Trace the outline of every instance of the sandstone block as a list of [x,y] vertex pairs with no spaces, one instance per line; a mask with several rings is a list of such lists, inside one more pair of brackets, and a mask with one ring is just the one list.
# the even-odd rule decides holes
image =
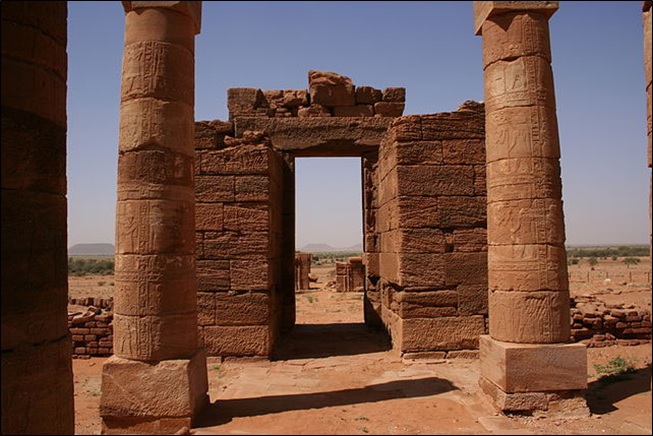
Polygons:
[[[208,384],[206,368],[206,358],[203,351],[198,351],[186,359],[165,360],[157,362],[140,362],[112,356],[104,363],[102,371],[102,395],[100,403],[100,414],[105,425],[112,427],[120,427],[121,420],[133,417],[156,419],[193,418],[208,404]],[[158,401],[151,401],[154,397]],[[194,335],[197,329],[193,329]]]
[[401,352],[418,352],[422,351],[476,349],[479,345],[479,338],[484,332],[484,323],[483,316],[470,316],[468,317],[444,317],[427,319],[423,318],[406,319],[401,321],[403,334],[401,345]]
[[206,351],[209,356],[269,356],[271,344],[269,326],[265,325],[258,326],[210,326],[204,328],[204,336]]
[[310,98],[311,104],[318,104],[326,106],[351,106],[355,105],[355,90],[353,82],[350,78],[332,72],[309,70],[308,75]]
[[225,291],[230,289],[230,260],[214,260],[198,259],[196,267],[197,283],[197,287],[198,291]]
[[585,344],[573,343],[547,344],[529,344],[504,342],[494,339],[488,335],[481,335],[480,340],[480,351],[481,375],[496,385],[506,393],[521,392],[539,392],[573,390],[582,390],[587,388],[587,353]]
[[241,293],[220,292],[215,294],[216,314],[216,325],[267,325],[270,321],[270,296],[266,293],[251,292]]
[[356,104],[373,104],[382,100],[382,91],[369,86],[357,86],[355,90],[355,96]]
[[201,231],[219,231],[223,230],[224,214],[224,207],[223,203],[205,203],[197,202],[195,208],[195,212],[196,230]]

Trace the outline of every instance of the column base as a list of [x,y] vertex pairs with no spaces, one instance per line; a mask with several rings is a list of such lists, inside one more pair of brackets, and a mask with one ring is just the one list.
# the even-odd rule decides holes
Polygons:
[[102,375],[102,394],[100,406],[100,413],[102,420],[102,434],[173,434],[185,427],[190,429],[195,418],[209,404],[207,366],[204,350],[200,350],[190,359],[167,360],[156,362],[145,362],[126,359],[113,356],[104,363]]
[[586,404],[585,393],[587,386],[587,360],[586,345],[578,343],[535,344],[525,344],[511,343],[494,340],[488,335],[481,335],[479,344],[481,371],[479,382],[481,390],[492,399],[495,405],[504,412],[524,413],[529,414],[537,411],[568,416],[589,416],[589,409]]

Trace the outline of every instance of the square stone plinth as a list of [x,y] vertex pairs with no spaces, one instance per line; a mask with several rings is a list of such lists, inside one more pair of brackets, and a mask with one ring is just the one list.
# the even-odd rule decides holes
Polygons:
[[112,356],[104,364],[102,374],[102,395],[100,405],[100,414],[102,418],[102,434],[173,434],[184,427],[191,428],[193,420],[209,402],[207,370],[205,353],[202,349],[189,359],[166,360],[157,362],[142,362]]
[[536,11],[550,17],[556,12],[559,6],[559,1],[473,1],[475,34],[480,36],[483,22],[493,15],[497,15],[503,13],[524,11],[522,12],[532,11]]
[[578,343],[532,344],[511,343],[494,340],[488,335],[482,335],[479,342],[481,371],[481,376],[506,393],[517,393],[578,390],[583,390],[587,388],[587,354],[585,345]]

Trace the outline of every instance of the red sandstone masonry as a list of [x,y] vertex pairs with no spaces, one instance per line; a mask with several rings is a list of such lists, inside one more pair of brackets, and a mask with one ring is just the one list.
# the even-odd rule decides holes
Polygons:
[[405,354],[474,350],[478,348],[478,337],[486,332],[487,294],[486,200],[484,190],[478,187],[485,182],[484,105],[474,102],[465,102],[457,112],[396,118],[381,144],[377,173],[379,211],[376,217],[379,244],[380,298],[380,316],[393,338],[393,344]]
[[[281,279],[280,258],[282,185],[280,156],[271,148],[267,137],[260,132],[246,131],[241,138],[230,137],[226,123],[202,122],[203,127],[196,139],[196,226],[199,335],[208,355],[232,356],[269,355],[278,331],[278,313],[272,310]],[[256,102],[258,93],[243,93]],[[221,129],[226,135],[221,138],[217,131]]]

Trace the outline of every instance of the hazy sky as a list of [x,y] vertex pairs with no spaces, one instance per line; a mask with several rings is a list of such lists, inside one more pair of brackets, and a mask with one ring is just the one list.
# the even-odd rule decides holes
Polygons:
[[[220,2],[204,1],[201,32],[196,38],[196,120],[228,119],[226,96],[228,87],[255,87],[263,89],[308,89],[308,70],[332,71],[350,77],[355,85],[381,88],[398,86],[407,88],[405,115],[454,111],[465,100],[484,101],[481,38],[474,35],[472,2],[404,1]],[[560,1],[560,8],[550,21],[552,55],[562,158],[563,195],[567,244],[649,244],[649,175],[647,159],[646,97],[644,79],[641,1],[588,2],[584,1]],[[69,246],[79,243],[114,242],[120,82],[125,17],[120,2],[70,1],[68,5],[68,152]],[[339,248],[362,242],[360,160],[349,158],[305,158],[297,160],[297,248],[309,243],[326,243]]]

